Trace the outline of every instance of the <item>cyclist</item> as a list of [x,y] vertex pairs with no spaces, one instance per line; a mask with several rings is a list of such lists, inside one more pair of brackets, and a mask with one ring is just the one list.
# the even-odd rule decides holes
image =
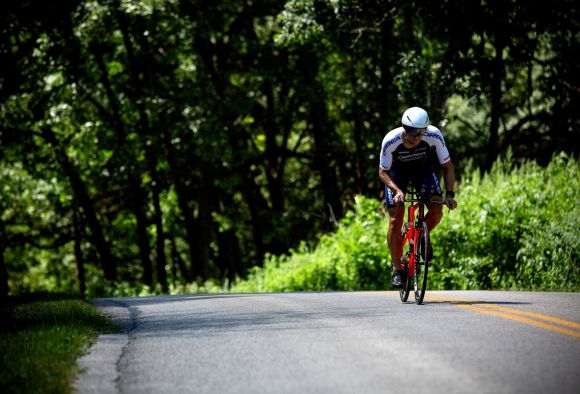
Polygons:
[[[417,107],[411,107],[406,110],[402,117],[402,127],[398,127],[387,133],[382,142],[380,158],[379,176],[385,187],[385,204],[388,210],[390,219],[387,236],[387,241],[392,261],[393,271],[391,285],[396,288],[403,288],[403,271],[400,258],[403,241],[401,233],[405,210],[403,202],[408,184],[412,182],[424,201],[437,201],[442,202],[442,192],[431,162],[431,155],[434,150],[442,167],[444,181],[446,190],[445,203],[451,210],[457,207],[453,190],[455,178],[454,167],[452,162],[441,131],[436,127],[430,125],[428,113],[424,109]],[[428,211],[425,218],[429,231],[433,230],[438,224],[442,217],[442,205],[426,203]],[[432,250],[427,253],[431,259]]]

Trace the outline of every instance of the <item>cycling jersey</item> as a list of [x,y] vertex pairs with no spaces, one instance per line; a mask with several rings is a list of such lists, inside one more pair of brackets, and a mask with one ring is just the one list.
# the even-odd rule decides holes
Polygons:
[[404,146],[402,138],[404,127],[399,127],[389,132],[383,139],[380,158],[380,167],[385,170],[395,169],[400,172],[411,173],[424,170],[426,168],[431,167],[430,160],[431,151],[435,149],[440,165],[450,161],[450,156],[448,151],[441,131],[436,127],[429,125],[419,144],[413,148],[408,148]]
[[[380,167],[388,171],[392,179],[402,191],[406,193],[408,183],[411,182],[424,200],[428,200],[433,196],[441,196],[442,192],[437,177],[434,172],[431,163],[431,152],[435,151],[440,164],[445,164],[451,160],[441,131],[433,126],[428,126],[418,145],[412,148],[405,147],[402,139],[403,127],[396,128],[388,133],[383,139],[380,158]],[[385,201],[387,209],[395,206],[393,190],[385,186]]]

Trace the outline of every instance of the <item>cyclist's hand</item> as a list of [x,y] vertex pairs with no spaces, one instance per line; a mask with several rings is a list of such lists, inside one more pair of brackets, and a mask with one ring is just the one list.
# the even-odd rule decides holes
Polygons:
[[457,203],[454,199],[450,197],[446,197],[445,202],[445,203],[450,210],[457,208]]
[[399,190],[395,195],[393,199],[395,204],[399,206],[403,206],[404,204],[404,200],[405,196],[403,192]]

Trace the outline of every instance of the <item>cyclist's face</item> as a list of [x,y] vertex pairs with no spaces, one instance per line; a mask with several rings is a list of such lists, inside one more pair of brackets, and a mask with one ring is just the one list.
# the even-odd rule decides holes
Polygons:
[[420,142],[423,135],[425,134],[426,128],[421,128],[419,129],[415,129],[405,132],[406,136],[405,135],[406,142],[408,147],[413,147],[417,146]]

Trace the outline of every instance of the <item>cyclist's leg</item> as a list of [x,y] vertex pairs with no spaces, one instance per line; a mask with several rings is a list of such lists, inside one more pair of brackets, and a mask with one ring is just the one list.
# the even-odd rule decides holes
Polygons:
[[[428,169],[425,174],[421,187],[422,197],[425,201],[432,201],[430,200],[441,202],[442,200],[442,191],[436,174],[432,169]],[[428,212],[425,216],[425,221],[430,232],[440,223],[443,213],[443,206],[440,204],[427,203]]]
[[[442,193],[437,176],[431,167],[427,167],[423,173],[419,173],[423,175],[413,179],[413,182],[418,191],[420,190],[421,200],[425,202],[428,211],[426,214],[424,219],[427,226],[427,232],[430,234],[433,229],[438,225],[442,218],[442,205],[428,202],[432,200],[437,201],[442,201]],[[431,261],[433,253],[431,245],[429,241],[427,241],[428,248],[427,251],[427,260]]]
[[[401,234],[401,228],[403,223],[405,210],[404,206],[395,205],[393,192],[387,187],[385,187],[385,205],[389,214],[389,223],[387,235],[387,242],[394,270],[398,271],[402,269],[400,262],[400,257],[403,244],[403,238]],[[389,173],[399,188],[400,187],[405,193],[407,181],[401,177],[397,177],[397,173],[393,171]]]

